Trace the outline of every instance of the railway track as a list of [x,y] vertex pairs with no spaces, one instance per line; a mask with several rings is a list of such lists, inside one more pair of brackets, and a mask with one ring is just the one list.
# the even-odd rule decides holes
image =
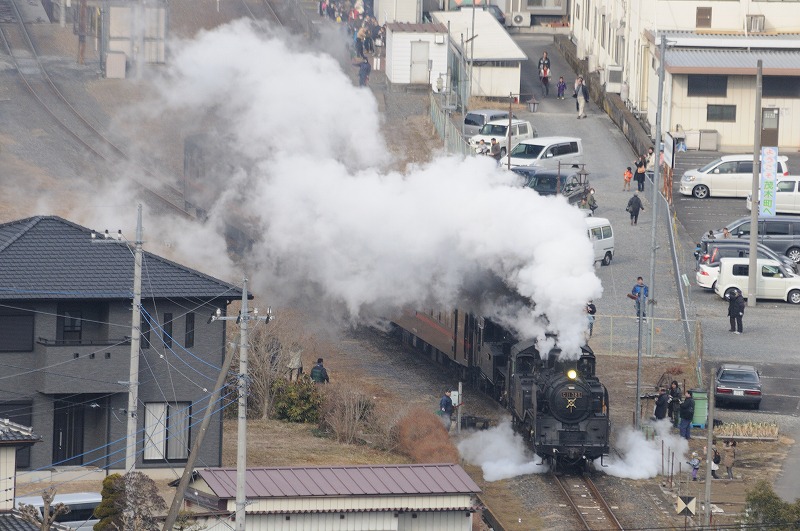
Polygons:
[[580,475],[560,477],[552,473],[554,482],[568,501],[568,505],[573,509],[586,530],[606,530],[615,529],[620,530],[624,529],[614,514],[611,508],[601,494],[592,480],[587,475]]
[[140,181],[135,182],[150,200],[153,207],[190,218],[190,214],[183,208],[183,193],[165,183],[153,172],[134,163],[129,156],[77,110],[64,95],[52,79],[40,58],[15,0],[2,0],[0,12],[2,19],[0,26],[0,37],[12,63],[25,87],[44,111],[67,136],[73,140],[77,147],[89,153],[99,160],[107,162],[111,170],[122,165],[129,167],[134,166],[136,171],[162,183],[158,190]]

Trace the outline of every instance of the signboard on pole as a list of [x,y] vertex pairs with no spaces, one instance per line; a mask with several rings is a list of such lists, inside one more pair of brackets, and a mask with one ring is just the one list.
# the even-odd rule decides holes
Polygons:
[[684,496],[679,496],[677,500],[676,509],[677,514],[687,516],[694,516],[696,512],[696,497]]
[[759,212],[760,216],[776,216],[776,207],[775,203],[776,197],[777,172],[778,164],[778,147],[761,147],[760,195]]
[[674,167],[673,161],[674,159],[674,150],[675,142],[673,136],[669,132],[665,132],[662,141],[664,149],[663,154],[665,164],[670,167]]

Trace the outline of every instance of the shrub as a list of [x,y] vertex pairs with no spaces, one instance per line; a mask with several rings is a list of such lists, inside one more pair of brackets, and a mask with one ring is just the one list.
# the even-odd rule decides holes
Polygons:
[[800,521],[800,501],[796,501],[792,504],[782,501],[767,481],[762,480],[754,485],[753,489],[747,492],[746,501],[746,522],[758,526],[775,530],[782,530],[797,529],[798,521]]
[[375,406],[373,400],[364,393],[348,385],[340,384],[330,384],[326,386],[324,396],[322,417],[322,427],[333,434],[338,442],[351,444],[359,440],[372,423]]
[[272,407],[276,419],[299,423],[314,423],[319,422],[322,397],[317,385],[305,376],[293,382],[282,379],[274,380],[272,384],[274,395]]
[[452,443],[439,417],[426,409],[418,407],[411,410],[398,424],[398,449],[418,463],[458,463],[458,451]]

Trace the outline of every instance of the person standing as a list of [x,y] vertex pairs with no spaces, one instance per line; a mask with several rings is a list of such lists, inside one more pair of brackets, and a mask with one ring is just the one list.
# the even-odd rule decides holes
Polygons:
[[596,308],[592,300],[589,300],[587,304],[586,309],[588,324],[588,336],[591,337],[593,332],[593,325],[595,320]]
[[685,393],[685,397],[680,406],[680,424],[679,426],[680,436],[687,440],[691,440],[691,426],[694,416],[695,404],[692,395],[692,391],[688,390]]
[[729,331],[735,334],[741,334],[743,329],[742,319],[746,304],[745,300],[739,290],[735,289],[731,293],[729,300],[728,314],[730,322],[730,329]]
[[578,119],[586,118],[585,110],[585,106],[589,99],[589,94],[588,90],[583,81],[583,77],[578,77],[576,84],[575,92],[573,96],[577,99],[577,103]]
[[564,98],[566,88],[566,84],[564,80],[563,76],[560,76],[557,85],[557,98],[563,100]]
[[[644,285],[643,278],[639,276],[628,297],[634,300],[636,314],[637,320],[640,316],[646,319],[646,300],[649,295],[648,285]],[[645,306],[641,306],[643,302]]]
[[368,83],[369,79],[369,75],[371,72],[371,66],[367,58],[363,58],[363,60],[359,66],[359,87],[365,87]]
[[733,472],[732,472],[736,457],[736,441],[726,441],[724,445],[724,456],[721,463],[725,466],[727,474],[727,478],[730,480],[734,479]]
[[631,182],[633,178],[633,174],[631,170],[631,167],[627,167],[623,175],[624,182],[623,185],[623,191],[631,191]]
[[692,459],[686,463],[692,468],[692,481],[698,481],[697,476],[700,468],[701,462],[697,452],[692,452]]
[[537,68],[540,78],[542,77],[545,67],[549,71],[551,67],[551,63],[549,58],[547,52],[545,51],[540,59],[539,59]]
[[670,385],[669,394],[670,399],[668,408],[670,417],[674,426],[677,427],[679,424],[679,408],[681,396],[681,390],[677,381],[673,380]]
[[547,97],[549,94],[549,86],[550,70],[548,66],[544,66],[540,73],[540,80],[542,84],[542,88],[544,97]]
[[452,414],[454,410],[454,406],[451,397],[451,390],[446,390],[443,397],[441,399],[439,405],[439,413],[441,417],[444,427],[449,433],[452,423]]
[[654,151],[653,147],[650,147],[645,157],[646,161],[646,174],[652,181],[654,177],[655,157]]
[[311,380],[317,384],[322,384],[329,383],[329,377],[326,369],[323,365],[323,358],[318,358],[316,365],[312,368],[310,372],[310,376]]
[[489,152],[490,156],[496,160],[499,165],[502,156],[501,148],[495,137],[491,138],[491,143]]
[[630,214],[631,225],[638,225],[638,216],[640,211],[645,211],[641,200],[639,196],[638,197],[638,192],[634,192],[634,195],[630,199],[627,204],[626,209]]
[[635,179],[637,183],[637,191],[644,191],[644,187],[645,175],[647,163],[645,156],[641,155],[634,163],[636,167]]
[[667,417],[667,413],[669,398],[665,388],[659,388],[659,394],[655,402],[654,415],[657,420],[662,420]]

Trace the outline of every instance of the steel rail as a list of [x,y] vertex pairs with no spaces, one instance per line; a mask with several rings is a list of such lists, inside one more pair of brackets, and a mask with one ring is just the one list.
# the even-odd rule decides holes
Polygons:
[[[580,480],[586,488],[591,498],[582,499],[581,502],[584,506],[578,505],[578,502],[559,476],[551,473],[551,476],[561,492],[568,501],[574,512],[578,517],[586,530],[600,529],[604,530],[611,529],[616,529],[621,531],[624,529],[606,501],[601,494],[592,480],[585,475],[575,476],[569,476],[569,479]],[[584,509],[588,506],[588,503],[592,503],[596,506],[589,508],[599,510],[602,514],[603,518],[595,522],[589,520]]]

